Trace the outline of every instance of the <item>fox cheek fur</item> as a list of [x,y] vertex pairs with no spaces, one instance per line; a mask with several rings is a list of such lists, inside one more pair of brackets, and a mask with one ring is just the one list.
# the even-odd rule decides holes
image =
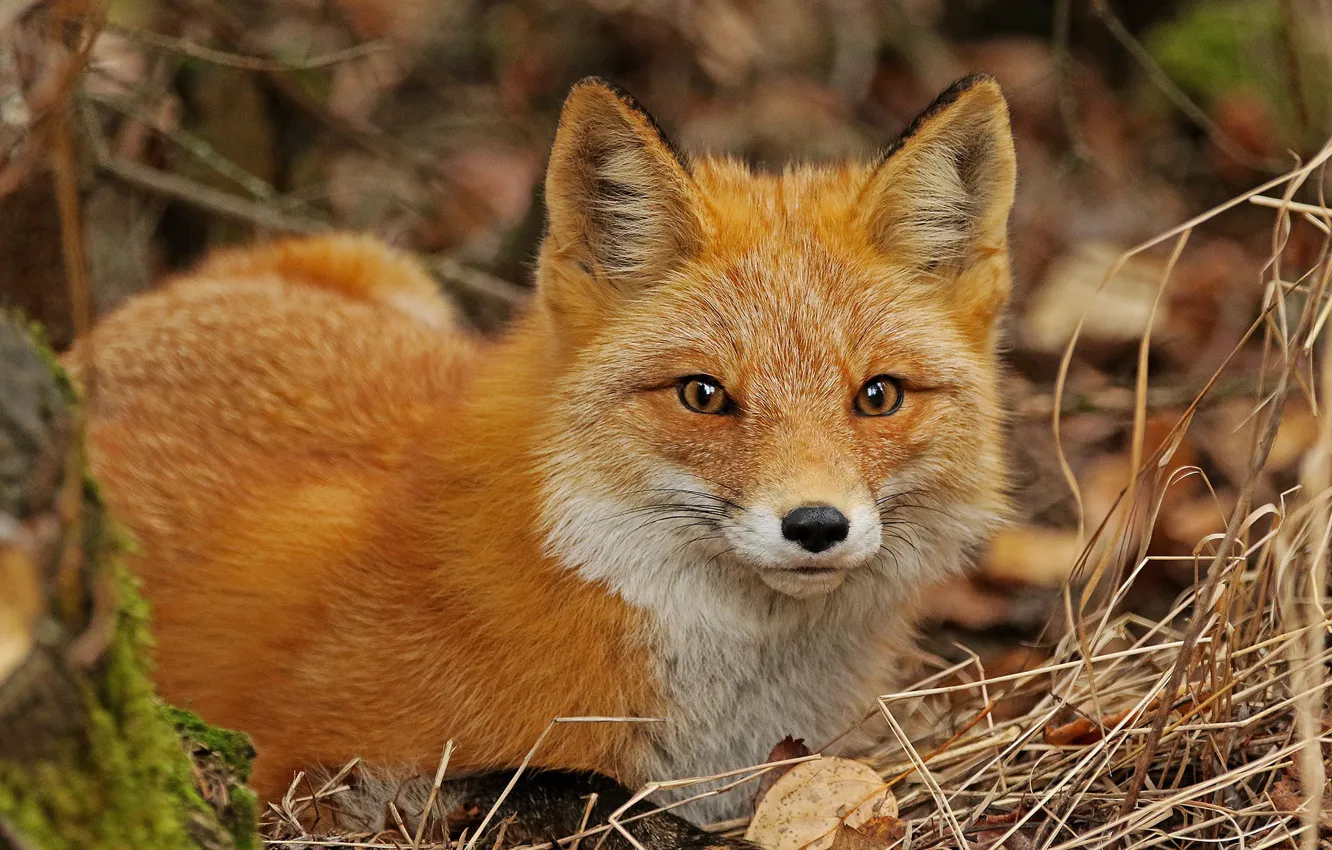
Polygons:
[[[995,328],[1009,288],[1005,225],[1014,190],[1014,157],[1004,101],[993,79],[972,76],[947,91],[878,162],[757,173],[731,159],[684,159],[629,97],[596,79],[575,86],[563,110],[547,176],[548,225],[532,308],[495,342],[469,338],[416,264],[372,240],[339,235],[228,252],[106,317],[90,341],[99,391],[89,413],[90,460],[113,508],[141,542],[132,563],[153,606],[163,695],[255,737],[255,786],[269,799],[284,792],[294,771],[360,758],[388,769],[431,770],[445,741],[457,743],[450,770],[473,773],[518,764],[555,716],[665,717],[669,723],[562,724],[537,754],[546,767],[605,773],[625,783],[711,774],[755,764],[788,733],[819,746],[839,738],[900,675],[922,587],[961,568],[1004,511]],[[899,404],[867,408],[858,399],[874,379],[902,394]],[[715,797],[690,810],[698,818],[734,816],[744,801]],[[711,406],[687,395],[690,380],[706,380]]]
[[[729,160],[685,161],[630,99],[595,85],[575,90],[566,108],[547,179],[551,223],[540,266],[540,305],[562,361],[545,474],[549,551],[617,587],[643,580],[622,552],[665,540],[721,571],[745,564],[771,588],[795,597],[820,595],[840,586],[848,569],[891,569],[902,582],[920,583],[954,567],[951,558],[904,560],[884,535],[915,549],[929,544],[907,536],[980,539],[1002,509],[995,392],[995,320],[1007,296],[1006,220],[1013,189],[1013,157],[1002,99],[992,81],[974,78],[961,82],[921,117],[878,166],[791,170],[766,179]],[[815,558],[783,534],[783,518],[803,506],[832,508],[846,529],[827,553]],[[673,382],[696,372],[719,378],[737,409],[729,417],[687,413],[672,396]],[[853,415],[855,393],[878,370],[903,379],[903,409],[878,421]],[[830,572],[824,581],[790,577],[793,570]]]

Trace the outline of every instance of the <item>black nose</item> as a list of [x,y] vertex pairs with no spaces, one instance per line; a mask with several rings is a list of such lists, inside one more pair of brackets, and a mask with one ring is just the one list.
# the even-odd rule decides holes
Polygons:
[[817,553],[828,549],[845,539],[849,530],[849,523],[846,517],[834,507],[823,505],[803,506],[790,511],[783,519],[781,525],[783,536],[787,539],[797,543],[810,552]]

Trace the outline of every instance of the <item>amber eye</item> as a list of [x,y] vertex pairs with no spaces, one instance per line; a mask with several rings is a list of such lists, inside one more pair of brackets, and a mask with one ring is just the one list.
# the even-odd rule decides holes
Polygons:
[[700,413],[717,415],[729,413],[732,408],[732,402],[724,389],[716,379],[706,375],[693,375],[682,379],[679,384],[678,392],[681,403],[690,410]]
[[889,375],[879,375],[866,382],[855,398],[855,410],[862,416],[885,416],[895,414],[900,408],[904,399],[904,395],[901,380]]

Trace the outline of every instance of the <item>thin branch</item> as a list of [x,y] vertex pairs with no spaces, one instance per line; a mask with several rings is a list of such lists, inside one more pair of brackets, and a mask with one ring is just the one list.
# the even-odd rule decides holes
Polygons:
[[223,217],[251,224],[264,230],[282,233],[317,233],[330,231],[334,228],[326,222],[279,211],[271,205],[245,199],[198,183],[188,179],[121,158],[113,158],[97,163],[100,169],[122,181],[141,189],[170,198]]
[[364,43],[329,53],[303,59],[284,59],[247,56],[200,45],[190,41],[139,28],[111,23],[104,28],[137,42],[214,64],[246,70],[278,73],[282,72],[318,70],[385,51],[391,46],[386,42],[381,40]]

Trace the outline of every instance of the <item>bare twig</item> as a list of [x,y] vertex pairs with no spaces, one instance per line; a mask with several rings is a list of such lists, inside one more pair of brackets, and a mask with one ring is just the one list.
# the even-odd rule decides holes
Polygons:
[[131,40],[214,64],[246,70],[278,73],[282,72],[316,70],[340,64],[387,50],[391,46],[383,41],[368,42],[326,54],[302,59],[283,59],[246,56],[201,45],[185,40],[139,28],[112,23],[108,23],[106,30],[120,34]]

